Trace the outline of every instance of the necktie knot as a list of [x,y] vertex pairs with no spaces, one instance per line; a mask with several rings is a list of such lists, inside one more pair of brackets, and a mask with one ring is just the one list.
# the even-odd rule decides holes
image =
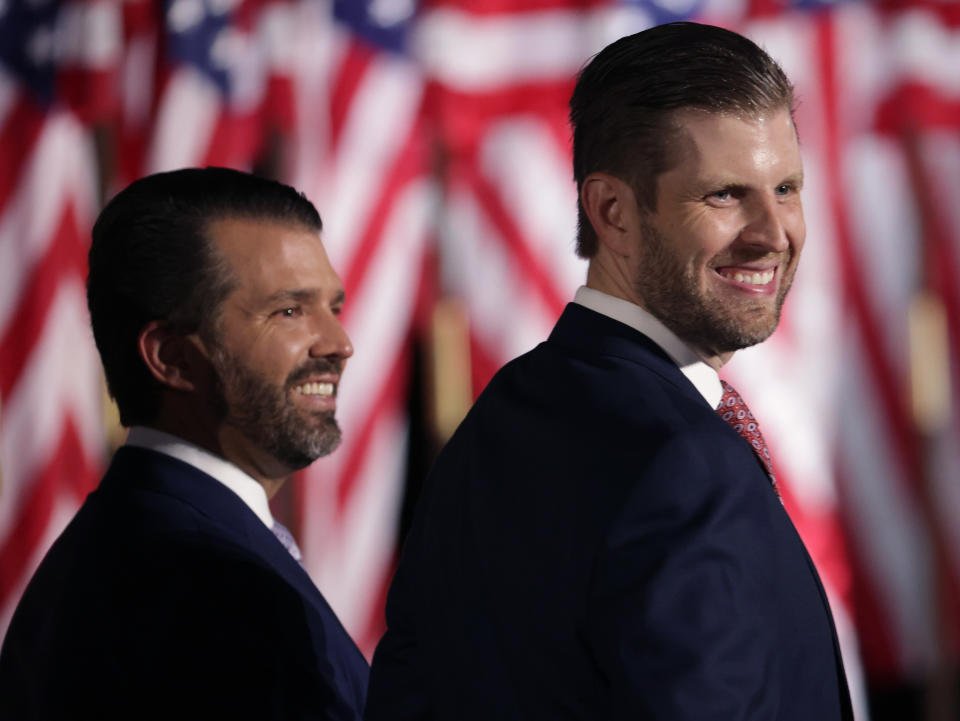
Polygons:
[[283,546],[297,562],[302,564],[302,555],[298,546],[291,532],[281,523],[274,521],[271,530]]
[[728,382],[721,380],[723,394],[717,412],[725,422],[747,442],[766,470],[772,486],[779,496],[777,485],[768,448],[753,414],[741,396]]

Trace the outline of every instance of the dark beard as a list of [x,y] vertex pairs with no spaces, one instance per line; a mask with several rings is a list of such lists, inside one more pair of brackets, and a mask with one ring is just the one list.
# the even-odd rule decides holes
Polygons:
[[757,344],[767,339],[778,326],[781,310],[793,278],[785,278],[779,291],[772,315],[767,307],[760,303],[746,301],[736,308],[725,307],[713,302],[699,290],[696,278],[690,277],[678,263],[668,246],[669,240],[650,224],[644,224],[641,267],[641,276],[634,280],[635,289],[648,311],[657,318],[679,338],[689,345],[712,354],[732,352]]
[[339,444],[342,435],[333,411],[306,411],[296,408],[289,400],[288,395],[291,389],[312,375],[328,373],[340,373],[343,364],[321,358],[313,359],[296,368],[288,377],[283,386],[277,386],[263,380],[216,344],[211,357],[216,377],[215,393],[213,403],[216,417],[240,431],[245,437],[291,469],[298,470],[304,468],[320,457],[331,453]]

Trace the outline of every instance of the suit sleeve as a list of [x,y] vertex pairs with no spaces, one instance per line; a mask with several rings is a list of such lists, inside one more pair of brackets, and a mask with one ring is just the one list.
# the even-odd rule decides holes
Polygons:
[[771,549],[771,517],[780,505],[748,450],[716,439],[714,434],[689,432],[671,438],[638,477],[624,509],[610,529],[599,552],[590,587],[584,626],[585,639],[610,687],[612,719],[661,718],[678,721],[775,719],[778,702],[776,599],[770,571],[775,555]]

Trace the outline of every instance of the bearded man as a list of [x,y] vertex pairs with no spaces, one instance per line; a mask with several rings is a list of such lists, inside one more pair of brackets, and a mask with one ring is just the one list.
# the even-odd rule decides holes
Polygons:
[[22,597],[0,653],[0,707],[10,719],[80,718],[103,719],[165,718],[360,719],[369,671],[363,658],[303,568],[293,536],[273,520],[268,502],[289,475],[335,449],[341,436],[335,417],[337,385],[352,346],[338,318],[344,301],[344,290],[323,249],[320,217],[310,201],[290,187],[233,170],[206,167],[156,174],[134,182],[107,205],[95,224],[89,257],[88,300],[93,331],[110,391],[130,432],[101,482],[48,553]]
[[367,720],[669,719],[673,721],[839,721],[853,718],[832,616],[815,569],[778,497],[772,463],[751,414],[717,372],[736,350],[760,342],[774,331],[806,237],[800,194],[804,176],[793,117],[792,87],[780,67],[752,41],[720,28],[677,22],[620,39],[599,53],[582,71],[571,99],[575,177],[579,191],[578,254],[590,260],[587,278],[546,342],[505,366],[489,384],[438,459],[427,483],[388,598],[386,634],[373,656]]

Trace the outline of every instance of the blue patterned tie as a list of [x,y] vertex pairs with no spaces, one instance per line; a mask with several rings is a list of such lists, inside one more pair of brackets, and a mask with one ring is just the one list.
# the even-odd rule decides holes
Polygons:
[[271,530],[280,542],[296,561],[302,565],[302,555],[298,546],[293,536],[285,526],[274,520]]

